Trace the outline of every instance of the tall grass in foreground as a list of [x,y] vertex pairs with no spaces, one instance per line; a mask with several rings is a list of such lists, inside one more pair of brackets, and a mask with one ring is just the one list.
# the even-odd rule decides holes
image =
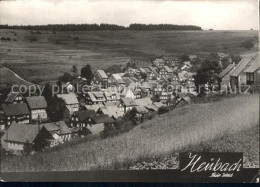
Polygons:
[[124,168],[134,163],[143,158],[157,157],[169,153],[181,151],[184,147],[215,139],[222,136],[228,136],[246,129],[252,128],[258,125],[259,115],[259,102],[258,95],[251,95],[247,96],[240,96],[223,100],[219,102],[202,104],[193,104],[174,110],[169,113],[159,116],[136,127],[127,133],[114,137],[98,141],[90,142],[85,142],[54,152],[42,153],[25,157],[17,157],[4,160],[1,164],[2,171],[23,171],[74,170],[109,169],[116,169]]

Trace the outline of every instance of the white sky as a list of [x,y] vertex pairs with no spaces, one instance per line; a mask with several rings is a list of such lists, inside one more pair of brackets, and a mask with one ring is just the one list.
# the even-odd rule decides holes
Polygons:
[[232,0],[226,1],[220,0],[206,1],[200,0],[187,1],[137,0],[52,0],[9,0],[7,1],[0,1],[0,24],[19,25],[63,24],[70,23],[80,24],[81,23],[107,23],[127,26],[132,23],[136,23],[157,24],[161,23],[174,24],[181,24],[201,26],[204,29],[212,28],[216,30],[247,30],[251,28],[258,30],[259,26],[258,15],[258,0]]

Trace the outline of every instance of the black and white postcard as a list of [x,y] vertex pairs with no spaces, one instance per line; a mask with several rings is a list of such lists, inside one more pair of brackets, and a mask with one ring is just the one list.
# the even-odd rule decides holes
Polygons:
[[259,49],[259,0],[229,0],[225,1],[211,0],[182,1],[177,0],[25,0],[0,0],[0,130],[1,146],[0,175],[1,181],[128,182],[259,182],[259,96],[260,74]]

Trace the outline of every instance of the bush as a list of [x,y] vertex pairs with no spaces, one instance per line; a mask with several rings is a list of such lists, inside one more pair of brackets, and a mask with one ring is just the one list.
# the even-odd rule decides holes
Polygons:
[[252,40],[246,40],[248,41],[244,41],[241,45],[243,47],[247,49],[252,49],[254,46],[254,44]]
[[159,108],[158,111],[159,114],[163,114],[169,112],[169,108],[164,106],[163,106]]

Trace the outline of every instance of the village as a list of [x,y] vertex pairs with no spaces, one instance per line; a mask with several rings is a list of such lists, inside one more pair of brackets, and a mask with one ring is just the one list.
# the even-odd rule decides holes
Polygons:
[[[59,90],[53,94],[53,85],[49,84],[49,93],[29,95],[12,90],[6,95],[2,94],[4,97],[0,110],[1,148],[8,153],[16,155],[32,154],[62,144],[93,135],[100,138],[105,138],[115,134],[114,132],[122,132],[130,129],[137,125],[153,118],[153,116],[162,114],[191,103],[198,98],[208,98],[228,94],[239,94],[237,90],[243,90],[248,93],[253,93],[258,92],[259,86],[259,62],[257,57],[242,57],[238,62],[234,62],[228,54],[220,53],[215,54],[221,67],[221,71],[212,73],[209,80],[199,82],[199,74],[204,73],[200,68],[194,68],[202,65],[196,63],[200,57],[196,55],[186,55],[185,58],[177,57],[162,57],[154,59],[150,64],[146,65],[132,63],[128,63],[124,72],[112,73],[99,68],[92,73],[90,67],[87,71],[87,74],[94,74],[89,78],[84,77],[84,73],[78,74],[76,66],[72,75],[64,73],[64,76],[57,83]],[[78,87],[87,89],[79,92]],[[222,64],[224,58],[227,65]],[[200,82],[203,89],[198,88]],[[130,128],[125,126],[130,124]],[[210,67],[207,71],[211,72]]]

